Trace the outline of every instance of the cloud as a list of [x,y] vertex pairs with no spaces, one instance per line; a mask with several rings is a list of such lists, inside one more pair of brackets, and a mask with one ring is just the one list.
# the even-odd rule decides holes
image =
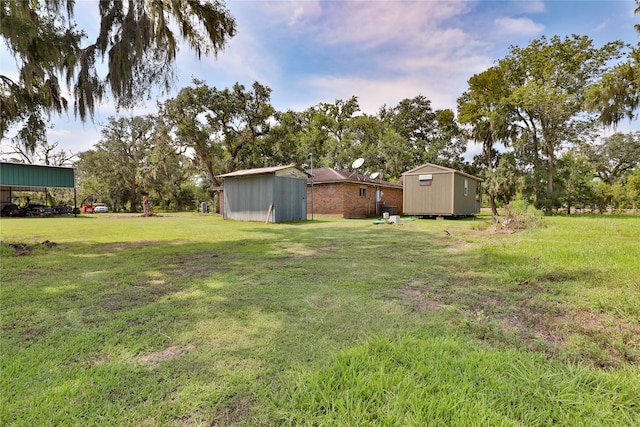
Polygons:
[[503,36],[522,35],[532,35],[540,33],[545,29],[544,25],[538,24],[529,18],[522,18],[500,17],[501,18],[496,18],[494,22],[496,34]]
[[598,33],[603,31],[609,27],[610,23],[610,21],[608,20],[604,20],[597,26],[593,29],[594,34],[595,33]]
[[406,45],[413,45],[429,41],[423,35],[447,28],[442,26],[450,19],[467,12],[471,6],[464,2],[386,1],[384,2],[329,2],[323,3],[322,16],[310,28],[319,42],[329,45],[335,45],[354,44],[366,49],[400,42]]
[[294,11],[294,12],[289,22],[289,26],[294,26],[301,16],[302,17],[304,14],[304,9],[302,6],[298,6]]
[[529,0],[527,1],[516,1],[515,4],[521,11],[523,13],[544,13],[547,9],[544,1],[538,0]]
[[272,0],[270,1],[253,1],[229,2],[228,5],[232,15],[236,18],[239,30],[243,28],[242,22],[246,22],[251,21],[251,28],[259,32],[263,29],[268,28],[273,32],[280,28],[300,27],[302,28],[306,27],[308,22],[315,20],[321,13],[321,4],[320,0],[292,0],[288,1]]
[[354,95],[358,97],[361,112],[372,115],[377,114],[382,105],[394,106],[404,99],[423,95],[431,100],[433,110],[450,108],[455,111],[456,105],[456,95],[452,98],[452,93],[461,94],[466,83],[466,78],[461,76],[454,80],[441,76],[404,76],[395,78],[367,79],[356,77],[344,77],[316,75],[304,80],[301,85],[306,88],[307,94],[305,99],[314,101],[305,105],[301,110],[321,102],[333,103],[337,99],[345,100]]

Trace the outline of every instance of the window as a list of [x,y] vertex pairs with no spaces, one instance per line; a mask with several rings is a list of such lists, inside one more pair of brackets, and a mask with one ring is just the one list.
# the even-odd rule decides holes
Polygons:
[[421,186],[431,186],[433,181],[433,175],[431,174],[428,174],[424,175],[419,175],[419,182]]
[[364,197],[365,196],[366,188],[367,187],[360,187],[359,189],[359,193],[360,197]]
[[468,196],[468,180],[466,177],[464,180],[464,196]]

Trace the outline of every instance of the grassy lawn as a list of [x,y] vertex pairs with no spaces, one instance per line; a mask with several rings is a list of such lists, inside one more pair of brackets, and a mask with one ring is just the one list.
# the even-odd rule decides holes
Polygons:
[[640,216],[586,216],[546,218],[547,228],[517,233],[496,232],[486,217],[453,221],[418,220],[396,225],[373,225],[373,221],[328,219],[280,225],[226,221],[214,215],[169,214],[150,218],[126,215],[102,215],[61,218],[1,219],[0,425],[165,426],[255,425],[402,426],[640,425]]

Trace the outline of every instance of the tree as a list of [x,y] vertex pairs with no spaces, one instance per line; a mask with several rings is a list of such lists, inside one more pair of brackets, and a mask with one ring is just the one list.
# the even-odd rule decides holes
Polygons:
[[586,106],[589,111],[596,113],[601,124],[607,126],[615,126],[625,119],[633,120],[637,115],[637,111],[640,106],[640,43],[636,48],[631,50],[626,61],[620,63],[610,69],[598,83],[589,88],[586,97]]
[[378,115],[381,120],[404,139],[404,149],[410,153],[412,160],[407,167],[412,168],[427,162],[437,163],[445,166],[458,167],[462,160],[460,156],[466,150],[466,140],[463,133],[456,122],[454,113],[450,110],[438,110],[434,112],[431,107],[431,102],[424,95],[419,95],[411,99],[404,99],[395,107],[382,106]]
[[312,113],[308,110],[303,112],[297,112],[289,110],[285,112],[274,112],[274,118],[275,122],[271,127],[269,133],[265,137],[264,145],[269,151],[267,155],[273,164],[278,164],[282,165],[292,163],[300,165],[310,164],[310,155],[313,155],[315,164],[318,164],[319,157],[317,152],[313,149],[315,145],[308,136],[311,129],[310,125]]
[[632,208],[635,212],[640,206],[640,167],[638,167],[628,175],[627,185],[627,189],[629,197],[631,201]]
[[56,142],[51,143],[45,140],[33,152],[24,147],[24,145],[13,142],[10,146],[9,151],[2,152],[1,154],[11,156],[18,156],[16,157],[10,157],[11,161],[30,164],[38,164],[56,166],[64,166],[69,164],[76,156],[70,151],[63,149],[59,149],[59,144]]
[[314,112],[312,126],[317,127],[316,131],[316,135],[325,135],[325,140],[322,142],[324,146],[324,156],[319,164],[329,167],[333,167],[339,169],[345,169],[349,168],[354,159],[351,148],[353,144],[353,130],[351,125],[356,113],[360,111],[358,100],[356,96],[352,96],[349,100],[336,100],[333,104],[327,103],[322,103],[314,108]]
[[[235,21],[220,0],[203,2],[195,0],[181,2],[170,0],[147,1],[127,0],[107,0],[98,2],[100,17],[100,29],[94,41],[86,44],[87,33],[79,29],[74,18],[75,0],[3,0],[0,9],[0,33],[16,62],[19,78],[13,79],[6,75],[0,75],[0,132],[3,139],[11,126],[24,124],[15,137],[32,152],[38,143],[43,141],[47,119],[52,114],[58,114],[68,109],[68,100],[62,96],[60,81],[66,82],[74,96],[74,111],[83,121],[92,116],[96,105],[108,94],[112,95],[117,106],[127,108],[135,105],[148,94],[151,87],[158,85],[168,88],[173,80],[173,67],[180,38],[199,56],[219,53],[236,31]],[[106,73],[102,76],[97,67],[105,59],[107,64]],[[174,22],[180,34],[176,34],[170,22]]]
[[454,112],[449,109],[436,110],[436,127],[432,135],[432,143],[426,148],[426,161],[454,168],[460,168],[463,162],[462,155],[466,150],[467,140],[463,131],[456,120]]
[[176,152],[173,142],[163,126],[157,122],[157,126],[150,150],[147,157],[144,161],[144,166],[141,172],[141,193],[148,196],[152,202],[164,209],[170,209],[181,210],[192,205],[194,198],[192,180],[194,170],[188,158]]
[[504,82],[504,71],[499,67],[492,67],[482,73],[472,76],[468,82],[469,88],[458,99],[458,118],[461,123],[471,126],[470,135],[472,139],[482,144],[482,154],[475,159],[482,165],[484,171],[482,175],[486,182],[484,188],[488,195],[492,214],[497,217],[497,207],[496,200],[500,187],[497,178],[494,176],[497,164],[498,156],[496,145],[501,143],[506,147],[509,143],[509,139],[511,135],[511,127],[509,121],[509,112],[503,103],[503,99],[508,97],[507,86]]
[[618,57],[621,46],[620,42],[609,43],[600,48],[595,48],[591,39],[586,36],[574,36],[562,38],[555,36],[549,40],[544,37],[533,41],[525,48],[511,46],[509,55],[498,62],[504,68],[506,80],[509,86],[509,96],[504,101],[506,105],[516,117],[515,124],[518,130],[518,137],[515,141],[516,147],[523,156],[530,156],[536,181],[546,184],[546,189],[538,186],[536,198],[538,206],[553,207],[553,183],[555,172],[556,154],[564,146],[578,141],[593,130],[594,118],[584,112],[585,90],[600,78],[606,69],[608,61]]
[[379,158],[379,169],[372,169],[375,171],[379,170],[383,172],[380,178],[393,181],[401,177],[402,174],[416,166],[410,152],[405,149],[406,145],[406,140],[395,130],[387,126],[383,126],[382,132],[380,136],[378,148]]
[[146,115],[128,118],[118,118],[110,117],[107,124],[102,128],[102,138],[95,146],[95,150],[91,150],[82,154],[79,167],[83,172],[83,176],[92,176],[97,179],[100,196],[107,199],[114,208],[128,205],[130,212],[137,212],[143,193],[143,183],[150,167],[150,160],[156,134],[156,120]]
[[559,160],[559,171],[558,175],[560,179],[561,193],[561,198],[566,208],[567,214],[571,214],[571,207],[583,208],[588,205],[593,198],[593,166],[584,155],[577,153],[572,150],[568,150]]
[[[600,82],[589,89],[586,102],[587,107],[590,111],[599,113],[598,121],[606,126],[611,125],[615,126],[625,118],[631,120],[637,117],[636,113],[640,105],[640,42],[628,53],[628,60],[617,65],[605,74]],[[636,0],[635,15],[640,14],[640,0]],[[640,24],[635,24],[635,29],[640,34]]]
[[208,86],[202,81],[194,80],[194,86],[183,88],[175,98],[167,100],[160,107],[160,116],[166,120],[166,124],[175,134],[175,144],[183,150],[193,150],[195,163],[207,174],[207,178],[216,185],[220,185],[217,175],[239,168],[246,168],[264,166],[268,161],[269,150],[264,147],[265,137],[270,128],[269,121],[274,113],[270,100],[271,89],[256,82],[252,86],[252,90],[246,90],[243,85],[236,83],[232,89],[219,90]]
[[247,90],[244,85],[237,83],[230,89],[219,91],[213,88],[212,93],[213,97],[207,117],[214,129],[222,135],[224,146],[228,154],[227,170],[252,168],[265,166],[269,163],[268,150],[263,147],[264,138],[270,130],[270,120],[275,112],[270,102],[271,89],[257,82],[253,82],[251,90]]
[[410,153],[412,160],[410,166],[417,166],[423,164],[426,159],[427,153],[433,141],[433,135],[437,126],[437,116],[431,107],[431,101],[421,94],[411,99],[403,99],[396,107],[391,107],[383,106],[380,110],[378,115],[382,121],[386,123],[402,137],[405,139],[405,149]]
[[583,148],[585,154],[593,165],[595,170],[595,174],[599,179],[607,184],[611,185],[618,181],[622,176],[640,165],[640,132],[627,134],[617,133],[609,137],[603,138],[601,143],[596,145],[588,145]]

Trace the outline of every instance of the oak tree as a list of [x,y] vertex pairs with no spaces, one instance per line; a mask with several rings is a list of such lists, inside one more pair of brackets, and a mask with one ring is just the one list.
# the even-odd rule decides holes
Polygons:
[[[69,101],[63,95],[62,85],[66,84],[73,97],[74,112],[83,121],[93,116],[96,105],[110,94],[118,107],[129,108],[147,97],[151,87],[160,86],[168,89],[173,81],[174,62],[181,41],[194,51],[199,59],[203,55],[218,54],[236,31],[236,23],[222,1],[128,0],[105,0],[96,2],[100,16],[99,28],[79,28],[74,16],[75,0],[3,0],[0,7],[0,34],[16,63],[17,75],[0,74],[0,133],[3,139],[11,127],[19,127],[15,138],[33,152],[36,145],[45,139],[45,129],[50,115],[62,113],[68,109]],[[88,40],[90,31],[96,31],[95,39]],[[102,61],[106,62],[106,71],[100,68]]]

